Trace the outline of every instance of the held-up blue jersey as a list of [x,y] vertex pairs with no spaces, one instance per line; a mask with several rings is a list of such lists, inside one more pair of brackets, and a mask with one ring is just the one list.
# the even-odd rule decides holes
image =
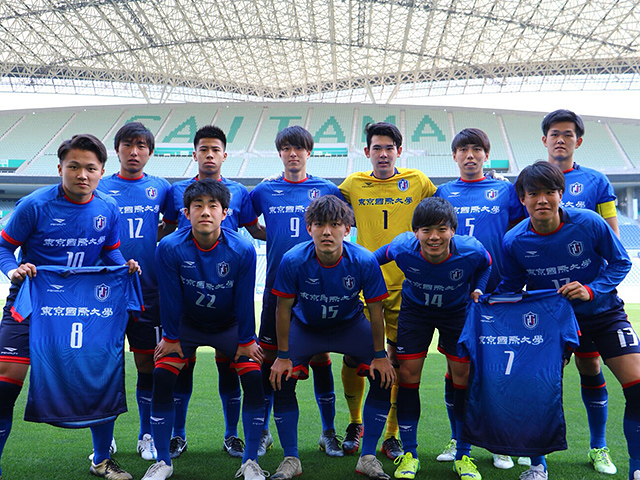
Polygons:
[[[258,221],[249,197],[248,189],[243,185],[235,181],[222,177],[220,181],[229,188],[231,195],[227,216],[223,221],[222,226],[232,230],[236,231],[241,227],[254,224]],[[177,228],[179,229],[191,225],[184,213],[184,209],[183,196],[186,189],[190,184],[198,180],[198,176],[194,178],[177,182],[171,186],[171,191],[168,198],[166,211],[163,218],[166,223],[178,223]]]
[[455,234],[473,236],[481,242],[490,254],[493,262],[491,275],[485,291],[489,292],[493,291],[500,281],[503,271],[501,254],[503,234],[508,230],[510,224],[520,221],[525,216],[523,207],[512,184],[505,181],[484,177],[476,181],[467,181],[459,179],[439,186],[434,196],[445,198],[454,206],[458,220],[458,227]]
[[470,292],[476,289],[484,290],[491,271],[491,257],[481,243],[473,237],[453,235],[450,246],[450,258],[438,264],[431,263],[422,256],[420,244],[414,233],[406,232],[399,235],[388,245],[382,247],[375,252],[376,259],[382,264],[394,260],[405,276],[402,291],[403,302],[408,302],[414,306],[424,310],[438,312],[455,311],[466,305],[470,298]]
[[561,202],[561,206],[567,208],[581,208],[596,211],[599,204],[616,201],[616,196],[613,187],[605,175],[598,171],[574,163],[573,168],[564,173],[565,179],[565,191]]
[[344,199],[336,185],[324,179],[308,175],[306,179],[296,183],[288,181],[281,176],[273,180],[265,180],[260,183],[249,193],[255,212],[258,216],[263,215],[265,220],[267,239],[267,269],[265,289],[269,291],[273,286],[278,268],[285,252],[295,245],[309,240],[310,236],[307,232],[304,217],[306,209],[314,199],[327,194],[331,194]]
[[198,330],[209,333],[221,332],[237,324],[240,344],[245,345],[255,340],[254,294],[256,267],[256,254],[253,245],[234,231],[222,227],[219,239],[211,249],[203,250],[194,240],[191,229],[184,228],[177,231],[161,240],[156,251],[156,265],[160,294],[161,315],[164,337],[169,340],[179,339],[179,325],[181,321]]
[[389,296],[384,281],[381,270],[373,254],[360,245],[344,242],[342,258],[334,265],[329,267],[321,265],[317,258],[313,241],[309,241],[292,248],[284,254],[272,292],[277,296],[285,298],[298,298],[292,312],[293,316],[302,323],[314,328],[330,328],[351,321],[363,313],[363,305],[359,297],[361,290],[367,303],[380,301]]
[[101,179],[98,189],[111,197],[117,203],[120,215],[120,235],[121,243],[120,250],[127,259],[133,258],[139,263],[143,274],[141,278],[142,288],[145,296],[157,296],[157,283],[155,271],[155,251],[158,233],[159,214],[164,211],[170,186],[169,182],[162,178],[145,174],[139,179],[128,179],[121,177],[117,172],[109,177]]
[[463,437],[466,441],[494,452],[510,455],[537,456],[567,448],[565,435],[566,431],[562,401],[562,385],[563,355],[567,348],[576,348],[579,342],[578,325],[570,303],[553,289],[518,295],[482,295],[477,303],[470,303],[464,328],[458,343],[459,355],[470,357],[470,371]]
[[527,290],[556,289],[573,281],[578,281],[590,290],[592,301],[572,300],[572,305],[578,318],[596,315],[620,306],[622,301],[617,295],[616,288],[625,277],[631,268],[631,262],[626,251],[619,240],[602,217],[592,211],[583,209],[560,209],[562,223],[556,231],[545,235],[538,234],[531,227],[530,219],[525,219],[507,233],[503,241],[503,257],[505,272],[503,279],[496,291],[500,293],[519,292],[526,283]]
[[129,311],[141,311],[143,307],[138,274],[128,275],[128,266],[106,267],[88,267],[69,269],[65,267],[38,266],[37,275],[23,283],[13,306],[12,316],[19,321],[31,315],[29,342],[31,361],[29,392],[24,420],[49,423],[60,427],[79,428],[102,423],[127,410],[124,380],[124,337]]
[[[103,250],[108,251],[117,249],[120,245],[118,224],[119,214],[114,201],[96,190],[91,200],[83,204],[74,203],[65,195],[61,184],[41,188],[19,200],[11,217],[1,233],[0,247],[13,253],[17,247],[21,247],[20,261],[37,265],[58,265],[70,267],[92,266],[96,264]],[[14,258],[11,254],[6,261],[0,262],[0,268],[4,273],[16,267]]]

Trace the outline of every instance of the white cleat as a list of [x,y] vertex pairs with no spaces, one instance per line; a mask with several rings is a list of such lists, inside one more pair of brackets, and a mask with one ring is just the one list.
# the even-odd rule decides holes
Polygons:
[[299,458],[291,456],[287,456],[280,464],[274,475],[270,478],[280,480],[291,480],[294,476],[298,476],[302,474],[301,462],[300,462]]
[[529,457],[519,457],[517,461],[518,465],[525,466],[531,466],[531,458]]
[[243,477],[246,480],[265,480],[270,474],[262,469],[255,460],[250,459],[243,463],[242,465],[235,475],[235,478]]
[[137,450],[140,455],[142,459],[150,461],[157,459],[157,453],[154,442],[153,437],[149,434],[144,434],[142,439],[138,441],[137,446]]
[[457,440],[452,438],[444,449],[442,453],[437,456],[436,460],[442,462],[449,462],[454,461],[457,451]]
[[532,466],[527,470],[520,475],[520,480],[548,480],[548,472],[545,470],[543,465],[535,465],[537,466]]
[[494,467],[505,470],[510,469],[514,467],[514,463],[511,457],[507,455],[492,454]]
[[173,465],[167,465],[164,461],[160,461],[150,466],[145,474],[142,478],[142,480],[165,480],[173,475]]

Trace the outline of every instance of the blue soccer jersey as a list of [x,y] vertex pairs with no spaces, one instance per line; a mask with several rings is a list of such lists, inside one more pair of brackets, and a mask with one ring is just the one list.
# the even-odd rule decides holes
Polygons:
[[572,169],[564,172],[565,178],[565,191],[561,202],[561,206],[569,208],[582,208],[597,211],[599,205],[611,202],[615,202],[616,196],[613,187],[605,175],[598,171],[574,163]]
[[566,431],[562,402],[562,386],[563,354],[567,348],[576,348],[579,341],[578,325],[570,303],[552,289],[521,295],[486,295],[470,306],[464,328],[458,343],[459,355],[470,357],[470,373],[463,434],[464,440],[492,451],[510,455],[537,456],[567,448],[565,435]]
[[440,263],[434,264],[425,259],[422,254],[420,244],[414,233],[407,232],[397,236],[388,246],[383,246],[374,253],[381,264],[394,260],[405,276],[402,291],[403,302],[408,302],[414,306],[428,311],[441,312],[458,310],[466,305],[470,298],[470,292],[476,289],[484,291],[491,271],[491,257],[481,243],[473,237],[453,235],[450,245],[450,258]]
[[[73,203],[64,193],[61,184],[41,188],[19,200],[13,213],[1,234],[0,248],[13,252],[17,247],[21,247],[20,261],[40,265],[57,265],[71,267],[94,266],[104,250],[108,251],[117,249],[120,245],[118,224],[119,214],[115,202],[100,192],[95,192],[91,200],[83,204]],[[0,267],[4,273],[16,267],[15,260],[12,255],[5,259],[4,254]]]
[[307,232],[304,216],[307,207],[314,199],[327,194],[332,194],[343,200],[342,195],[336,185],[327,180],[308,175],[306,179],[300,182],[289,182],[282,175],[274,180],[264,180],[251,191],[250,196],[256,215],[264,215],[267,237],[267,260],[266,291],[270,290],[274,283],[277,271],[283,256],[290,248],[302,242],[308,241],[310,237]]
[[363,308],[359,295],[362,290],[366,302],[370,303],[380,301],[389,296],[381,270],[373,254],[360,245],[344,242],[342,258],[334,265],[329,267],[321,265],[317,257],[313,241],[309,241],[294,247],[285,254],[280,265],[272,292],[277,296],[285,298],[298,298],[292,312],[294,317],[304,324],[314,328],[331,328],[342,323],[346,323],[357,318],[362,314]]
[[256,254],[253,245],[234,231],[222,228],[219,239],[211,249],[202,250],[193,237],[191,229],[184,228],[177,231],[161,240],[156,251],[156,264],[160,295],[161,315],[164,337],[169,340],[179,339],[179,326],[181,321],[191,327],[207,333],[219,332],[238,325],[240,344],[245,345],[255,341],[254,293],[256,268]]
[[557,289],[573,281],[578,281],[588,289],[592,298],[590,301],[575,300],[571,302],[578,317],[596,315],[621,306],[622,302],[617,295],[616,288],[625,277],[631,268],[631,262],[624,247],[605,221],[597,214],[589,210],[581,209],[560,209],[562,223],[556,231],[548,234],[539,234],[532,229],[530,219],[525,219],[507,233],[503,240],[503,258],[505,270],[504,278],[496,290],[500,292],[518,292],[526,285],[528,290]]
[[[256,224],[258,220],[252,206],[247,188],[243,185],[227,178],[221,177],[220,181],[229,188],[231,195],[230,204],[227,212],[227,216],[221,225],[235,231],[244,226]],[[174,183],[171,187],[171,191],[168,198],[166,211],[164,215],[163,220],[168,223],[178,223],[177,229],[190,226],[190,221],[185,217],[184,210],[183,196],[187,187],[198,179],[197,175],[194,178]]]
[[89,267],[70,269],[65,267],[39,266],[36,277],[25,279],[12,308],[12,315],[18,322],[30,315],[30,330],[29,343],[31,358],[29,390],[25,420],[73,428],[85,427],[111,420],[115,416],[126,411],[123,352],[125,331],[128,318],[127,311],[142,311],[142,297],[138,274],[128,275],[128,266],[108,267]]
[[476,181],[467,181],[460,179],[439,186],[434,196],[445,198],[454,206],[458,219],[456,234],[474,236],[481,242],[490,254],[493,262],[491,275],[487,287],[488,292],[493,291],[500,281],[503,270],[502,264],[501,245],[503,235],[508,229],[510,224],[514,224],[524,218],[524,210],[513,185],[508,182],[484,177]]
[[120,234],[121,244],[120,249],[126,259],[133,258],[138,262],[143,273],[141,280],[142,288],[145,296],[157,296],[157,283],[155,271],[155,250],[157,242],[159,217],[160,213],[164,212],[166,202],[171,185],[165,179],[145,174],[136,179],[128,179],[121,177],[117,172],[109,177],[101,179],[97,189],[108,195],[116,201],[120,215]]

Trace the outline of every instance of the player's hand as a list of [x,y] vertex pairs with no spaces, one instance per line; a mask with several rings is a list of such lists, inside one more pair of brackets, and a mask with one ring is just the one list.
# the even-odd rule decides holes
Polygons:
[[391,362],[389,358],[374,358],[371,363],[369,369],[369,374],[372,379],[375,379],[375,371],[379,371],[381,378],[381,388],[390,388],[396,381],[396,373]]
[[27,277],[32,278],[36,276],[36,265],[29,263],[25,263],[20,265],[13,272],[10,279],[12,284],[21,285]]
[[184,359],[184,356],[181,347],[180,342],[168,342],[163,339],[157,344],[154,353],[154,361],[156,362],[160,359],[170,354],[174,353],[178,353],[179,357]]
[[473,291],[475,292],[471,292],[470,296],[472,301],[475,303],[479,303],[478,302],[479,297],[482,295],[482,292],[478,291]]
[[137,272],[140,276],[142,272],[138,262],[133,259],[131,259],[126,262],[126,264],[129,268],[128,273],[131,274]]
[[292,361],[290,359],[286,359],[276,358],[271,368],[271,371],[269,379],[273,389],[276,390],[280,390],[281,388],[282,376],[286,373],[285,380],[289,380],[292,377],[293,369]]
[[244,356],[248,357],[256,362],[262,364],[264,357],[264,353],[262,349],[257,342],[253,342],[252,344],[245,346],[238,346],[234,360],[237,361],[240,356]]
[[574,300],[576,299],[584,301],[590,301],[591,297],[589,293],[589,290],[580,283],[576,281],[573,281],[559,288],[556,292],[562,295],[569,300]]

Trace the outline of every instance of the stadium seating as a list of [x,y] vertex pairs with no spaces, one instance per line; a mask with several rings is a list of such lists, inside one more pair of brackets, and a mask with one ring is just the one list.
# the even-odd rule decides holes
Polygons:
[[[503,112],[502,117],[504,125],[517,165],[517,169],[521,169],[533,163],[538,160],[547,160],[547,151],[541,140],[542,134],[541,127],[541,123],[543,116],[536,117],[536,116],[521,114],[504,114]],[[512,164],[512,168],[516,167]]]
[[239,153],[247,151],[253,138],[264,108],[262,105],[233,104],[229,105],[221,106],[215,124],[224,130],[227,136],[227,151]]
[[638,133],[638,128],[637,124],[614,122],[609,121],[608,124],[612,130],[629,159],[637,169],[640,165],[640,136]]
[[582,165],[599,170],[610,169],[622,169],[626,168],[626,163],[615,146],[611,138],[605,129],[604,125],[600,122],[592,121],[585,121],[585,134],[583,142],[575,154],[576,161]]
[[409,150],[417,155],[442,155],[450,153],[451,135],[447,114],[443,109],[407,108],[405,112],[406,124],[406,130],[403,141],[405,153]]
[[170,117],[157,136],[156,141],[158,143],[176,144],[175,143],[192,145],[195,134],[198,129],[204,126],[212,124],[218,109],[218,105],[200,104],[189,104],[185,105],[175,106]]
[[316,144],[343,144],[347,146],[351,144],[351,137],[353,129],[353,119],[354,107],[349,105],[313,105],[311,108],[313,109],[309,126],[309,130],[312,134]]
[[278,132],[287,127],[295,125],[304,126],[309,108],[301,105],[286,106],[288,108],[278,108],[278,105],[268,107],[259,131],[253,150],[258,151],[275,152],[275,147],[274,140]]
[[497,116],[491,112],[461,111],[454,111],[453,114],[455,129],[456,133],[465,128],[479,128],[485,132],[488,136],[490,141],[490,153],[489,158],[492,163],[500,160],[504,160],[508,161],[507,149],[497,120]]

